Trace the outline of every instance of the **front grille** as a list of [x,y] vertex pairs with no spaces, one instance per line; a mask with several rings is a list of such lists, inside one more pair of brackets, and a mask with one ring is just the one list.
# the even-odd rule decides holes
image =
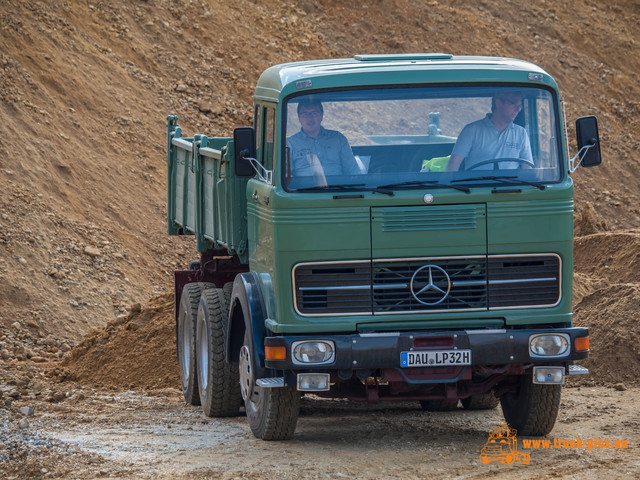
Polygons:
[[302,315],[334,315],[411,313],[426,312],[472,311],[506,308],[544,307],[558,304],[560,297],[560,258],[556,255],[493,256],[427,258],[372,261],[334,262],[296,265],[293,271],[295,308]]
[[486,266],[486,258],[425,259],[396,262],[373,262],[373,313],[453,310],[486,308],[487,303]]

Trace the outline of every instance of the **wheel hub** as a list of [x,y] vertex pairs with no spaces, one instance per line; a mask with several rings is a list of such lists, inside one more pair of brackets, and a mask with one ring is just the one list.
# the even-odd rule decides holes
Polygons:
[[249,348],[245,345],[243,345],[240,351],[239,362],[239,373],[241,393],[244,401],[251,397],[253,390],[254,381]]
[[198,357],[198,368],[200,379],[200,381],[203,391],[207,389],[209,362],[208,357],[208,330],[206,324],[206,320],[199,319],[201,322],[199,329],[201,333],[198,339],[198,344],[196,348]]
[[185,315],[182,319],[181,344],[182,356],[181,363],[182,373],[184,378],[189,378],[190,374],[190,359],[191,355],[190,348],[191,347],[190,342],[191,336],[190,319]]

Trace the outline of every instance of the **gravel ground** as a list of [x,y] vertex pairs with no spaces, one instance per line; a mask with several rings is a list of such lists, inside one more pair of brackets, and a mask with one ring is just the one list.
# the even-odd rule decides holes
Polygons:
[[640,387],[579,387],[565,388],[557,426],[546,439],[572,440],[577,439],[627,440],[626,449],[549,449],[523,448],[522,438],[518,438],[520,450],[531,455],[530,465],[480,464],[479,455],[491,429],[502,421],[500,409],[482,412],[422,412],[417,402],[370,405],[357,404],[346,401],[304,398],[297,431],[292,440],[284,442],[265,442],[253,438],[243,415],[224,419],[207,418],[198,407],[185,405],[178,390],[166,389],[149,392],[99,390],[68,384],[63,401],[52,402],[40,397],[11,401],[0,410],[0,476],[4,478],[210,478],[214,479],[267,478],[299,479],[336,478],[409,479],[432,478],[604,478],[636,478],[640,467],[637,450],[640,439],[640,415],[635,407],[640,399]]

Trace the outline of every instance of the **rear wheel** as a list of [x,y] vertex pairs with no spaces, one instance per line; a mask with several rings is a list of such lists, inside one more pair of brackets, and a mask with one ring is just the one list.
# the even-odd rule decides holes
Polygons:
[[505,393],[500,399],[504,417],[510,427],[516,429],[518,435],[537,436],[542,436],[547,434],[553,429],[559,409],[562,385],[545,385],[532,383],[532,374],[520,376],[517,394]]
[[265,440],[285,440],[292,437],[297,423],[300,405],[300,396],[295,387],[262,388],[256,385],[249,338],[248,333],[245,333],[244,341],[239,355],[240,386],[249,425],[255,437]]
[[226,352],[229,329],[228,319],[229,315],[229,303],[223,289],[209,289],[202,293],[197,316],[196,352],[199,394],[204,413],[209,416],[233,416],[238,414],[240,402],[240,391],[238,375],[238,365],[228,362]]
[[208,288],[212,288],[215,285],[208,283],[199,282],[195,283],[190,283],[184,286],[181,297],[179,307],[177,331],[177,353],[181,384],[182,391],[186,402],[193,405],[200,405],[200,400],[197,383],[197,369],[195,355],[196,335],[197,315],[200,298],[203,291]]
[[485,394],[475,395],[469,397],[461,400],[462,405],[464,409],[471,410],[488,410],[495,409],[499,403],[499,399],[490,392]]

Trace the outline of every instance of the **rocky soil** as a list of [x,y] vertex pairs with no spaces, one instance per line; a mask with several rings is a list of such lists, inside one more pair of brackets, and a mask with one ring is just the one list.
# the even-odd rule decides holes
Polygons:
[[[344,2],[333,0],[142,0],[137,2],[89,0],[2,0],[0,22],[0,477],[19,478],[95,478],[104,476],[178,478],[317,478],[530,477],[536,459],[535,477],[634,478],[638,470],[637,445],[640,357],[637,319],[640,302],[640,122],[640,56],[640,4],[634,0],[609,3],[569,0],[445,1],[376,0]],[[554,76],[562,88],[571,133],[576,116],[598,115],[604,165],[575,172],[575,323],[591,328],[591,376],[570,381],[554,436],[568,438],[579,435],[629,439],[628,451],[532,452],[532,466],[478,466],[477,454],[500,411],[484,417],[468,412],[429,414],[415,411],[415,405],[364,407],[307,399],[296,438],[285,447],[254,441],[243,417],[221,421],[204,418],[194,407],[185,407],[178,395],[171,310],[172,270],[185,267],[194,256],[193,240],[165,235],[165,115],[176,113],[186,134],[229,135],[234,126],[251,124],[251,95],[258,76],[268,65],[287,61],[371,53],[426,51],[507,56],[534,61]]]

